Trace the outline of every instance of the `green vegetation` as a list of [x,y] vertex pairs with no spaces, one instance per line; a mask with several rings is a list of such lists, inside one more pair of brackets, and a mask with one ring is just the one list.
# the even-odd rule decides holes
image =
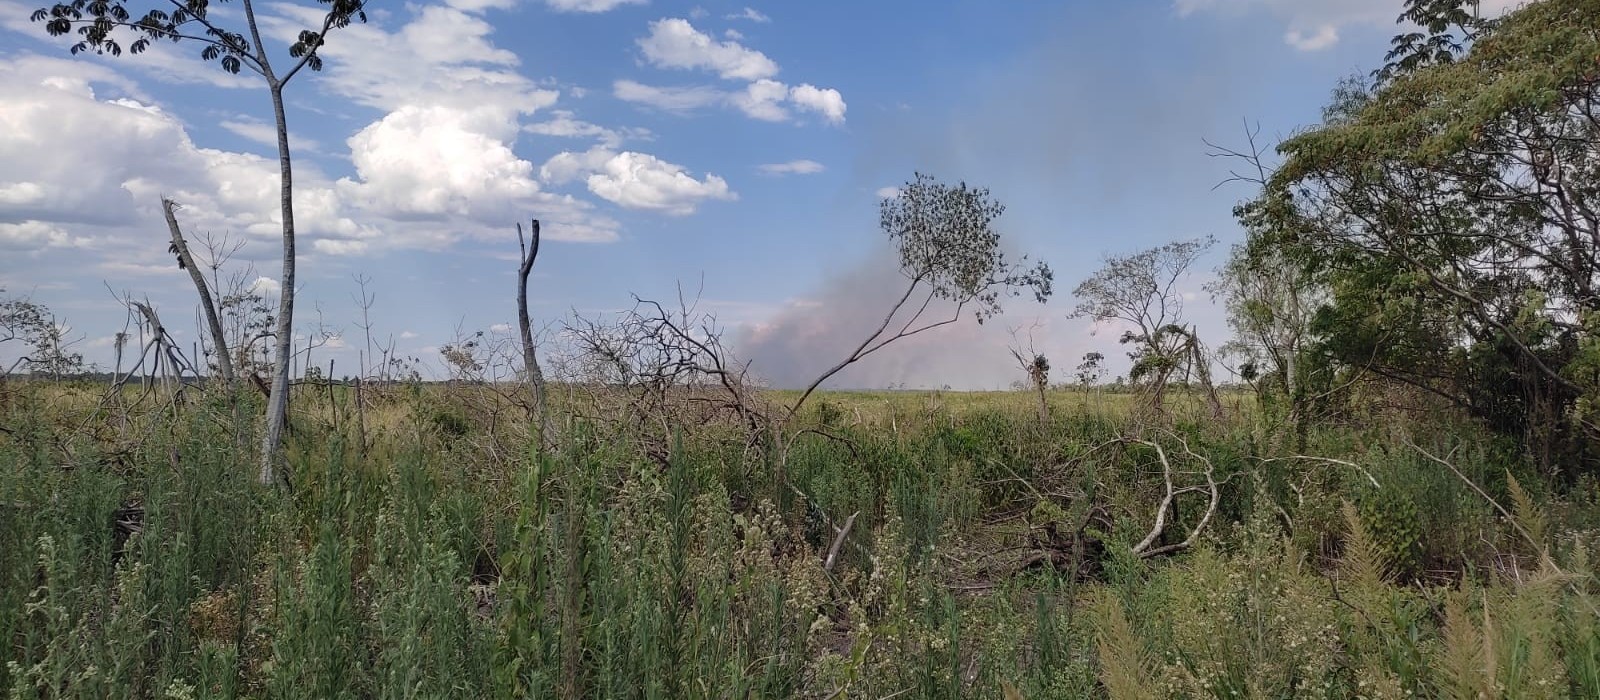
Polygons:
[[[1215,285],[1236,335],[1214,356],[1184,317],[1172,284],[1211,242],[1202,238],[1117,257],[1078,287],[1081,317],[1125,320],[1136,371],[1108,392],[1099,354],[1083,358],[1074,388],[1048,388],[1049,359],[1014,349],[1025,392],[812,392],[831,374],[898,339],[959,320],[964,310],[988,319],[1006,297],[1051,293],[1050,268],[1007,262],[989,222],[1002,210],[983,188],[947,187],[923,177],[883,211],[909,287],[873,336],[804,391],[760,391],[723,349],[713,321],[644,300],[618,319],[573,326],[573,355],[551,357],[549,386],[492,377],[504,347],[481,333],[445,348],[456,382],[329,382],[313,374],[294,384],[281,472],[260,480],[266,398],[239,381],[140,382],[62,382],[75,364],[49,312],[24,299],[0,302],[0,344],[13,342],[31,376],[0,375],[0,690],[8,698],[1304,698],[1600,698],[1600,608],[1593,561],[1600,534],[1599,403],[1600,219],[1595,179],[1600,142],[1600,2],[1543,0],[1493,23],[1477,19],[1460,0],[1410,0],[1405,16],[1426,31],[1397,37],[1386,67],[1337,91],[1325,123],[1283,144],[1278,168],[1254,145],[1242,152],[1258,190],[1236,210],[1246,231]],[[1249,387],[1213,386],[1209,369],[1221,358]],[[532,360],[531,332],[509,356]],[[168,375],[186,371],[173,350]]]
[[[3,682],[10,697],[871,697],[1058,697],[1470,697],[1491,686],[1490,697],[1592,697],[1600,688],[1600,644],[1589,563],[1600,506],[1592,480],[1556,493],[1510,444],[1443,415],[1402,423],[1383,418],[1310,431],[1308,453],[1350,464],[1271,453],[1261,424],[1182,420],[1129,439],[1135,405],[1084,410],[1080,391],[1052,393],[1052,420],[1041,425],[1030,394],[822,394],[803,419],[833,437],[807,434],[790,444],[787,488],[741,457],[744,446],[731,431],[678,431],[669,458],[658,462],[625,430],[577,420],[564,423],[556,450],[501,449],[527,439],[526,426],[490,436],[472,387],[355,393],[308,390],[297,398],[289,451],[293,491],[260,489],[225,393],[191,393],[176,415],[167,409],[98,435],[67,436],[61,426],[93,418],[92,388],[26,382],[9,388],[0,478],[0,632],[7,641]],[[1220,493],[1214,517],[1192,548],[1164,556],[1135,555],[1163,492],[1162,455],[1183,485],[1209,466]],[[1205,496],[1181,494],[1154,546],[1179,544],[1205,514]],[[832,569],[824,564],[838,524],[856,516]],[[1447,456],[1466,481],[1426,455]],[[1513,512],[1504,517],[1471,483]],[[856,418],[860,403],[882,409]]]

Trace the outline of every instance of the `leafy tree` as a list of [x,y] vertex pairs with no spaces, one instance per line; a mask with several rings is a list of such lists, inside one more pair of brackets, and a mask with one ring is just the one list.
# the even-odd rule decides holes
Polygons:
[[[1005,212],[1004,205],[992,198],[987,188],[970,187],[964,182],[949,186],[924,173],[917,173],[894,197],[885,199],[880,206],[880,228],[897,251],[900,272],[906,280],[905,290],[879,324],[846,358],[817,377],[788,410],[792,417],[803,403],[825,381],[847,367],[896,341],[956,322],[969,307],[979,324],[1001,312],[1001,300],[1029,291],[1042,304],[1052,293],[1053,274],[1046,263],[1029,264],[1026,255],[1018,261],[1008,260],[993,222]],[[950,314],[929,313],[935,301],[945,301]]]
[[1397,23],[1414,25],[1419,31],[1406,32],[1394,37],[1384,67],[1374,72],[1374,76],[1379,83],[1385,83],[1401,75],[1412,73],[1432,65],[1451,63],[1464,53],[1471,42],[1493,26],[1493,22],[1482,17],[1480,13],[1480,0],[1406,0],[1402,14],[1397,18]]
[[[0,350],[19,353],[8,365],[0,366],[0,380],[20,368],[35,374],[47,375],[56,379],[81,371],[84,367],[82,354],[70,350],[71,343],[66,337],[66,330],[46,307],[25,297],[0,297]],[[0,295],[4,294],[4,289],[0,287]]]
[[1286,158],[1259,200],[1273,230],[1293,232],[1296,259],[1327,278],[1329,301],[1312,320],[1321,350],[1347,366],[1359,367],[1438,395],[1486,420],[1493,429],[1519,437],[1551,465],[1592,458],[1588,444],[1600,433],[1585,412],[1600,389],[1593,366],[1582,361],[1600,310],[1600,209],[1600,69],[1600,5],[1580,0],[1545,0],[1476,30],[1469,51],[1456,60],[1420,63],[1343,106],[1340,119],[1286,141],[1280,149]]
[[1104,356],[1101,352],[1089,352],[1084,355],[1081,362],[1077,365],[1075,378],[1080,385],[1086,389],[1097,383],[1104,375],[1106,371],[1103,366]]
[[[1295,430],[1298,450],[1304,447],[1310,390],[1306,381],[1318,364],[1308,356],[1312,317],[1324,300],[1323,280],[1302,261],[1295,229],[1284,227],[1287,198],[1260,196],[1269,181],[1271,168],[1259,140],[1259,128],[1246,128],[1247,149],[1236,150],[1209,143],[1212,156],[1233,159],[1245,166],[1224,182],[1245,182],[1256,187],[1256,197],[1235,207],[1234,214],[1247,233],[1246,242],[1233,247],[1216,280],[1208,286],[1214,298],[1221,299],[1228,313],[1228,321],[1234,336],[1222,349],[1223,356],[1236,360],[1237,374],[1256,389],[1261,406],[1271,412],[1285,405],[1288,410],[1277,414]],[[1357,81],[1348,80],[1341,83],[1327,112],[1328,121],[1337,122],[1363,101],[1367,88]]]
[[257,12],[251,0],[241,0],[243,28],[226,24],[227,17],[214,17],[209,0],[151,0],[153,7],[134,8],[129,0],[72,0],[36,10],[30,19],[42,23],[51,36],[75,35],[78,40],[70,49],[73,54],[85,51],[120,56],[125,48],[134,55],[145,51],[153,41],[185,42],[200,45],[200,59],[218,62],[223,70],[236,74],[246,70],[259,76],[268,88],[275,122],[281,175],[280,196],[283,256],[283,268],[277,318],[275,364],[271,382],[258,480],[267,485],[275,481],[275,469],[287,414],[295,286],[295,234],[291,156],[283,94],[286,87],[304,68],[319,71],[324,63],[318,53],[330,32],[366,19],[364,0],[319,0],[327,9],[320,27],[303,30],[288,48],[286,60],[274,58],[262,40]]
[[1080,300],[1070,317],[1091,319],[1097,322],[1120,321],[1130,325],[1118,341],[1135,347],[1129,354],[1134,363],[1128,378],[1144,390],[1149,408],[1161,411],[1168,382],[1177,372],[1198,369],[1192,362],[1196,347],[1193,332],[1183,325],[1183,295],[1177,288],[1198,259],[1210,249],[1216,239],[1208,236],[1189,240],[1177,241],[1128,255],[1109,257],[1102,268],[1074,288],[1074,295]]

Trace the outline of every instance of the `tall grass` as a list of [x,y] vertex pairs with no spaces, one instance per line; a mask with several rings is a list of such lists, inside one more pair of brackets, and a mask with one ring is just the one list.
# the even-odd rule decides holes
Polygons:
[[[1547,486],[1512,456],[1458,428],[1415,432],[1416,440],[1450,446],[1463,471],[1517,512],[1551,553],[1549,564],[1473,491],[1383,436],[1391,426],[1312,434],[1312,448],[1366,470],[1278,459],[1248,424],[1175,426],[1225,481],[1218,517],[1194,550],[1150,561],[1128,551],[1148,528],[1161,481],[1145,451],[1106,447],[1133,424],[1123,414],[1059,410],[1042,425],[1027,402],[896,396],[882,415],[857,417],[849,398],[827,417],[829,436],[804,435],[791,443],[782,485],[716,435],[680,429],[668,460],[652,459],[625,433],[571,421],[552,450],[512,449],[441,391],[401,393],[358,424],[341,396],[303,402],[289,454],[292,491],[258,489],[231,405],[215,397],[126,429],[127,441],[70,431],[83,416],[41,391],[15,400],[0,446],[0,690],[7,698],[569,698],[1588,697],[1600,696],[1600,631],[1593,599],[1594,498]],[[857,515],[839,562],[828,570],[822,559],[848,515]],[[1187,500],[1172,513],[1176,539],[1202,516]]]

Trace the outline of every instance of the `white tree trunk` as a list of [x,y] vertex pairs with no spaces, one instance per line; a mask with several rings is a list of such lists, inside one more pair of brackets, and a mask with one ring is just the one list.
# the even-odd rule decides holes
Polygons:
[[275,483],[283,431],[287,419],[290,365],[292,353],[292,321],[295,287],[295,232],[293,216],[292,169],[281,84],[272,84],[271,91],[279,150],[281,181],[280,191],[282,224],[283,263],[277,322],[275,367],[270,385],[258,480],[263,486]]

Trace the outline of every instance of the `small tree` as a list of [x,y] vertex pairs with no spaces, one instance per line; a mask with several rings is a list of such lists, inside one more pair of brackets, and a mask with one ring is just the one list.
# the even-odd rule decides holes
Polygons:
[[[0,366],[0,381],[20,367],[33,374],[47,375],[55,379],[83,370],[83,356],[70,348],[75,343],[67,339],[67,330],[45,306],[25,297],[0,298],[0,350],[14,351],[19,354],[8,364]],[[0,295],[4,294],[4,289],[0,287]]]
[[283,90],[302,69],[320,70],[323,62],[318,53],[330,31],[348,26],[353,21],[365,22],[364,0],[318,0],[328,8],[320,28],[303,30],[288,50],[288,64],[275,63],[262,40],[257,13],[251,0],[242,0],[243,32],[223,25],[211,16],[209,0],[178,0],[156,1],[139,16],[128,0],[72,0],[36,10],[30,19],[42,23],[51,36],[78,35],[79,41],[70,48],[73,55],[83,51],[121,56],[127,34],[133,37],[125,46],[132,54],[142,53],[154,41],[188,42],[201,44],[200,59],[219,62],[223,69],[235,75],[246,69],[262,78],[271,97],[279,155],[283,269],[277,319],[275,365],[270,389],[258,480],[264,484],[274,483],[277,457],[286,420],[293,333],[292,321],[295,286],[295,235],[291,158]]
[[[1000,234],[992,227],[1006,207],[991,197],[988,188],[969,187],[964,181],[954,186],[943,184],[926,174],[918,173],[895,195],[880,204],[880,227],[897,251],[900,272],[906,279],[905,289],[878,326],[848,356],[813,380],[787,412],[791,418],[822,383],[852,364],[896,341],[956,322],[969,306],[979,324],[1001,312],[1001,299],[1030,291],[1041,304],[1051,296],[1053,275],[1048,265],[1041,262],[1030,265],[1026,256],[1015,262],[1008,260],[1001,247]],[[949,314],[928,313],[936,300],[954,305]]]
[[1104,354],[1092,351],[1084,355],[1081,362],[1076,368],[1075,378],[1080,386],[1086,390],[1099,382],[1106,372],[1103,366]]
[[1050,364],[1046,356],[1038,352],[1035,348],[1030,334],[1027,348],[1023,349],[1019,342],[1014,342],[1008,349],[1020,368],[1026,375],[1028,379],[1026,386],[1035,392],[1038,400],[1038,414],[1041,424],[1049,420],[1049,408],[1047,398],[1049,380]]
[[1077,286],[1073,292],[1080,300],[1071,318],[1090,318],[1096,322],[1121,321],[1133,327],[1124,332],[1119,342],[1136,346],[1129,354],[1134,363],[1128,377],[1145,391],[1149,408],[1161,411],[1168,381],[1193,355],[1192,332],[1185,331],[1182,323],[1183,297],[1177,286],[1197,260],[1214,244],[1214,237],[1207,237],[1178,241],[1129,255],[1110,257],[1102,268]]

